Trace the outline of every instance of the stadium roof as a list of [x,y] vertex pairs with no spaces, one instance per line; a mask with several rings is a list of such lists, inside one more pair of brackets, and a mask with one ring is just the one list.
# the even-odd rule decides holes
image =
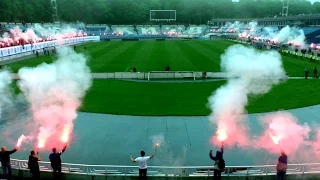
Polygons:
[[248,18],[230,19],[212,19],[212,21],[217,22],[226,22],[243,21],[247,22],[248,21],[272,21],[279,20],[277,21],[298,20],[303,20],[316,19],[320,19],[320,14],[311,14],[307,15],[304,14],[300,15],[291,16],[281,17],[275,17],[257,18]]

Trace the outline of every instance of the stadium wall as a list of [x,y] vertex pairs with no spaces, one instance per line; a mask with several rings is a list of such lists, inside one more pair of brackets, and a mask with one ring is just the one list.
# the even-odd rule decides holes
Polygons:
[[11,47],[3,48],[0,49],[0,58],[14,55],[31,52],[35,50],[40,50],[44,48],[57,46],[69,44],[76,44],[91,41],[100,41],[100,36],[88,36],[86,37],[79,37],[66,39],[50,41],[43,42],[37,43],[24,45],[24,47],[22,46],[15,46]]

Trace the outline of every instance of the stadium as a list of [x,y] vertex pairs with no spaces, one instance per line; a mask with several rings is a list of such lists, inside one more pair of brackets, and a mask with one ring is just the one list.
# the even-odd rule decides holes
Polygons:
[[[143,149],[149,157],[156,148],[155,157],[148,161],[148,179],[211,179],[219,170],[223,179],[279,179],[279,163],[282,156],[286,155],[286,179],[317,179],[320,175],[320,138],[319,123],[320,83],[317,70],[320,60],[320,2],[312,2],[305,0],[262,0],[258,2],[251,0],[230,1],[186,0],[154,1],[122,0],[71,1],[61,0],[36,0],[32,3],[19,0],[13,0],[10,7],[8,1],[0,2],[0,110],[1,146],[11,150],[16,148],[8,162],[4,162],[5,149],[0,154],[2,170],[0,177],[10,179],[10,174],[3,171],[11,166],[13,179],[35,179],[30,163],[30,151],[39,152],[41,158],[36,155],[40,179],[57,179],[51,157],[53,147],[62,152],[61,179],[141,179],[139,163],[133,163],[129,156],[138,157]],[[221,168],[208,156],[211,149],[217,158],[222,145],[225,167]]]

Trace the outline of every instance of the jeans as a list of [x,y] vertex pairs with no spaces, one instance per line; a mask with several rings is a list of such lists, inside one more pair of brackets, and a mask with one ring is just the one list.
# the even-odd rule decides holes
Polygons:
[[214,174],[213,179],[216,180],[221,180],[221,175],[222,171],[220,170],[214,170]]
[[55,180],[61,180],[62,178],[61,170],[61,166],[56,166],[58,167],[52,167],[53,171],[53,175]]
[[[4,177],[5,177],[9,180],[11,179],[12,174],[11,167],[11,163],[9,162],[2,164],[2,169]],[[8,169],[8,174],[7,172]]]
[[147,178],[147,169],[139,169],[139,180],[146,180]]
[[278,171],[276,176],[276,180],[285,180],[286,171]]
[[31,172],[33,179],[34,180],[40,180],[40,171],[38,170],[32,170]]

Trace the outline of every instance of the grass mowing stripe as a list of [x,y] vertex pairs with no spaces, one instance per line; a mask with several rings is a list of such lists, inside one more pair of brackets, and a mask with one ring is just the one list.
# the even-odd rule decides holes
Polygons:
[[[122,72],[124,67],[128,67],[130,62],[134,61],[135,56],[139,53],[144,43],[134,42],[128,42],[127,46],[126,47],[128,48],[123,49],[123,51],[116,56],[115,56],[109,61],[105,64],[108,65],[109,70],[110,69],[112,69],[116,72]],[[107,68],[106,66],[105,68]]]
[[[113,43],[112,48],[107,49],[103,50],[103,48],[100,52],[100,56],[94,60],[97,62],[94,64],[92,64],[92,68],[94,72],[115,72],[119,70],[117,69],[112,69],[116,67],[109,63],[119,56],[126,53],[126,50],[132,46],[134,45],[131,43],[111,42]],[[123,70],[123,66],[121,70],[122,72]]]
[[208,71],[213,71],[216,69],[213,64],[211,60],[206,56],[199,52],[200,50],[193,47],[189,44],[193,42],[191,41],[189,41],[185,43],[182,43],[180,47],[183,53],[184,52],[186,55],[188,60],[192,62],[195,66],[197,70]]
[[176,42],[178,41],[172,41],[172,45],[170,47],[171,52],[170,55],[171,56],[173,60],[177,62],[177,65],[170,65],[172,71],[191,71],[195,70],[195,66],[191,63],[193,62],[187,60],[186,54],[184,54],[179,47],[180,45],[181,44]]
[[219,52],[218,48],[215,46],[208,47],[207,45],[202,43],[199,41],[197,41],[197,43],[191,46],[200,46],[204,47],[198,52],[209,58],[211,61],[212,68],[214,68],[214,72],[215,71],[219,72],[220,70],[220,58],[216,58],[219,57],[222,53],[223,52]]
[[153,59],[151,57],[153,47],[154,49],[155,43],[146,43],[148,42],[144,43],[142,47],[141,48],[141,52],[139,52],[136,54],[134,62],[136,64],[131,64],[132,68],[134,66],[136,67],[138,72],[147,72],[149,68],[148,68],[150,63],[153,63]]

